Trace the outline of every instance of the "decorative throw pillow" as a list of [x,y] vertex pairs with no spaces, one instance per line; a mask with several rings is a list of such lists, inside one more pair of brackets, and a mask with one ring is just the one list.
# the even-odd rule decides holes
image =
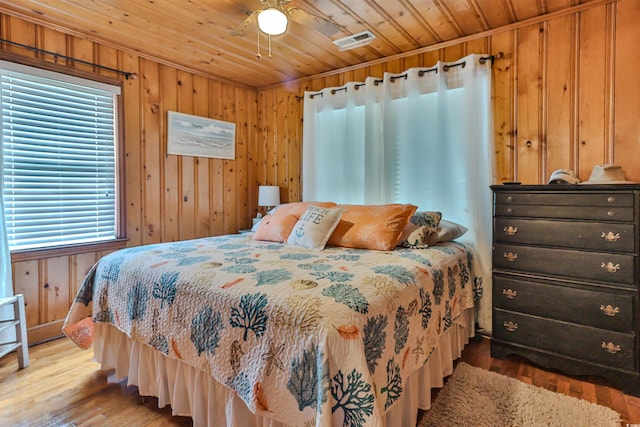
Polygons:
[[399,242],[403,229],[417,208],[416,206],[408,204],[389,204],[385,205],[338,205],[337,207],[343,209],[342,217],[327,244],[331,246],[379,250],[393,250]]
[[442,213],[437,211],[418,211],[413,214],[410,219],[409,222],[414,225],[419,226],[430,227],[434,229],[438,226],[442,218]]
[[451,221],[441,220],[439,225],[436,231],[427,237],[428,244],[434,244],[440,242],[455,240],[465,234],[469,230],[464,226]]
[[259,240],[283,243],[286,240],[297,221],[298,217],[294,215],[266,215],[260,222],[253,236],[253,240]]
[[287,240],[287,244],[323,250],[329,238],[339,222],[342,214],[342,210],[338,208],[327,208],[311,205],[307,209],[299,218]]
[[310,205],[329,208],[337,205],[332,202],[293,202],[280,205],[262,218],[257,227],[253,236],[253,240],[262,240],[282,243],[286,241],[297,221]]
[[[255,232],[259,226],[260,223],[264,217],[265,216],[262,216],[258,218],[253,218],[254,223],[253,224],[250,230],[251,232]],[[279,205],[278,205],[269,210],[266,214],[269,215],[273,215]]]
[[441,212],[433,211],[421,211],[415,213],[410,219],[408,223],[403,230],[399,245],[400,247],[415,248],[424,248],[428,247],[428,237],[436,231],[442,216]]

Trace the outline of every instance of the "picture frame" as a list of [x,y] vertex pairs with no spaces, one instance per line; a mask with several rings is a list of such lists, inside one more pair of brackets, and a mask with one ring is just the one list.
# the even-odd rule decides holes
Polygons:
[[235,123],[197,116],[168,110],[167,154],[226,159],[235,160]]

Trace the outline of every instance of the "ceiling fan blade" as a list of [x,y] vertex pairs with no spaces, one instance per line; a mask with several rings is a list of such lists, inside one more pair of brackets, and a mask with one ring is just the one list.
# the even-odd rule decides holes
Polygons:
[[334,35],[341,29],[338,25],[326,19],[313,14],[297,7],[287,8],[287,12],[293,20],[303,25],[308,26],[314,30],[319,32],[329,37]]
[[236,36],[243,37],[246,33],[249,28],[257,25],[257,16],[260,11],[261,10],[257,10],[250,13],[248,17],[237,27],[232,31],[231,35]]

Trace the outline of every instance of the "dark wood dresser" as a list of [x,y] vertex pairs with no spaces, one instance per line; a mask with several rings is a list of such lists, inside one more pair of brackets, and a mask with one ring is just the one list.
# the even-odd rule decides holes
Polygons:
[[639,332],[640,328],[639,299],[640,267],[639,263],[640,233],[640,185],[632,184],[614,185],[557,185],[496,185],[491,187],[494,192],[493,259],[493,326],[491,350],[492,357],[503,358],[511,354],[518,354],[543,367],[559,370],[571,375],[591,375],[605,378],[614,386],[631,395],[640,396]]

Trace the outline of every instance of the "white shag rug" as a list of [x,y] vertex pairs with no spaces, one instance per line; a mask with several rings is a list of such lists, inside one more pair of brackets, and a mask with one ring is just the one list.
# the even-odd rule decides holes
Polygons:
[[580,426],[619,427],[621,423],[620,415],[612,409],[580,399],[551,391],[525,383],[516,379],[482,369],[460,362],[438,395],[430,410],[419,412],[417,427],[477,426],[498,427]]

